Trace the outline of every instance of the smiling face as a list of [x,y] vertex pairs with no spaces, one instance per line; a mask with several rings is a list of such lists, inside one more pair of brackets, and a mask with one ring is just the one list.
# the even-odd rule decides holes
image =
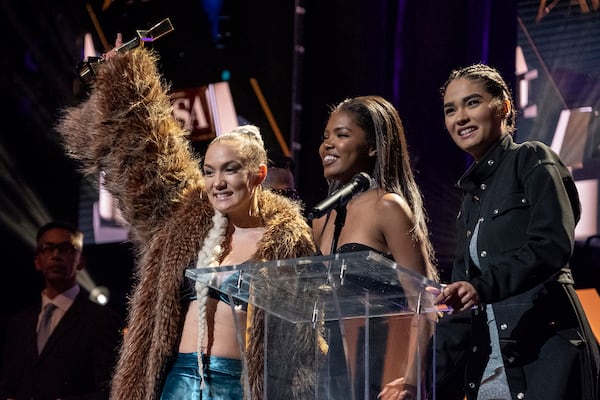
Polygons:
[[324,176],[329,180],[337,180],[344,184],[351,180],[353,176],[362,171],[370,173],[373,167],[373,158],[375,155],[375,150],[369,145],[366,132],[355,123],[351,113],[338,111],[331,114],[327,123],[323,137],[323,141],[319,148],[319,152],[324,170]]
[[486,90],[482,82],[465,78],[460,78],[450,82],[447,86],[443,97],[445,125],[456,145],[464,151],[470,154],[477,160],[481,159],[490,147],[503,133],[504,115],[507,111],[508,103],[495,98]]
[[240,143],[233,141],[222,141],[211,144],[208,148],[205,155],[203,168],[206,181],[206,188],[210,202],[215,209],[230,216],[248,216],[252,201],[252,197],[256,187],[263,181],[259,171],[249,171],[243,160],[239,150]]

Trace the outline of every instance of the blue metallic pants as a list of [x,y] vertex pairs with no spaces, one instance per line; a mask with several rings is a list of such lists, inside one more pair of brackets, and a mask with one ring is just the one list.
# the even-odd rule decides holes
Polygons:
[[172,368],[169,372],[161,396],[160,400],[241,400],[243,396],[241,381],[242,364],[241,360],[203,355],[205,388],[200,389],[200,378],[197,359],[197,353],[179,353]]

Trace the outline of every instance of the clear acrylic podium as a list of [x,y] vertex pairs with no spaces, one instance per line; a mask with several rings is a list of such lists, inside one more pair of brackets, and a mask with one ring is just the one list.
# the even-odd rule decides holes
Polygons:
[[[434,332],[438,309],[433,303],[435,290],[441,289],[439,284],[400,266],[380,254],[370,251],[363,251],[329,256],[318,256],[187,270],[185,275],[208,286],[229,300],[236,323],[243,364],[247,367],[246,324],[247,313],[242,311],[249,304],[249,310],[259,310],[264,321],[264,339],[263,399],[280,400],[290,391],[289,385],[300,384],[294,377],[295,363],[304,355],[292,354],[294,337],[299,331],[314,336],[311,348],[302,349],[310,356],[303,359],[314,360],[310,365],[315,383],[314,390],[306,399],[374,400],[385,384],[402,377],[417,390],[417,399],[425,399],[424,381],[426,365],[434,362],[433,355],[426,350]],[[248,372],[244,367],[242,382],[246,398],[250,399]]]

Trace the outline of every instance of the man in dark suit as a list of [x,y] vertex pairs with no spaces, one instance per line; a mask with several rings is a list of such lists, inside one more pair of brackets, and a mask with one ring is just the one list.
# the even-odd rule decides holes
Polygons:
[[[55,221],[47,224],[38,230],[36,251],[34,260],[35,268],[42,273],[46,286],[41,295],[41,302],[17,313],[8,322],[5,338],[0,376],[0,400],[12,399],[61,400],[107,399],[111,375],[121,337],[121,320],[117,313],[106,307],[95,303],[89,299],[89,294],[79,287],[76,280],[77,271],[83,267],[82,258],[83,234],[68,223]],[[43,338],[45,330],[50,334]]]

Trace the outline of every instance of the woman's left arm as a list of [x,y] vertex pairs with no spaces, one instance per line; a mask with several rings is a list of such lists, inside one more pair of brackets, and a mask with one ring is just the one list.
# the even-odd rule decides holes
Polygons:
[[[419,299],[423,292],[411,282],[407,282],[400,275],[400,282],[403,287],[409,306],[416,311],[409,322],[406,318],[389,318],[389,328],[390,334],[395,331],[404,331],[406,323],[410,323],[410,327],[406,330],[410,334],[400,339],[405,343],[397,347],[398,355],[394,356],[394,351],[385,352],[387,357],[406,357],[399,374],[394,374],[394,379],[387,383],[379,394],[379,398],[387,400],[392,399],[405,400],[414,399],[423,377],[418,377],[418,371],[425,371],[426,355],[426,349],[433,332],[433,326],[436,315],[431,316],[422,314],[417,310]],[[376,209],[376,213],[383,237],[396,263],[400,266],[427,277],[427,257],[422,243],[418,243],[413,231],[414,225],[412,213],[407,203],[399,195],[386,194],[379,201]]]

